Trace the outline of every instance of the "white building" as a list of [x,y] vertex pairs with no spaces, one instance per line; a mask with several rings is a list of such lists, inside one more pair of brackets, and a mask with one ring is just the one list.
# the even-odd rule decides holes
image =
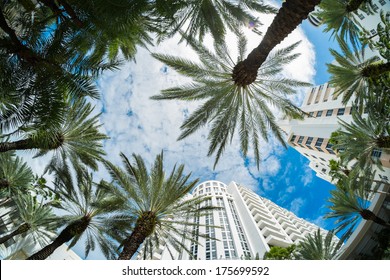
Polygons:
[[[308,114],[303,120],[283,120],[279,121],[280,127],[286,132],[288,139],[288,144],[304,156],[310,161],[309,166],[315,171],[317,176],[331,183],[331,178],[329,175],[329,161],[338,159],[329,142],[329,138],[331,137],[331,133],[340,128],[339,119],[348,123],[352,123],[351,109],[352,111],[352,99],[345,105],[342,104],[342,95],[337,96],[333,95],[334,88],[330,87],[328,83],[314,87],[309,90],[304,98],[301,109]],[[372,156],[378,158],[385,170],[377,170],[377,176],[385,176],[389,177],[390,159],[390,155],[378,150],[374,150]]]
[[[208,234],[211,238],[198,237],[198,243],[188,241],[186,244],[191,251],[192,256],[183,250],[178,252],[168,248],[163,244],[153,254],[153,259],[162,259],[166,260],[177,259],[181,260],[196,259],[204,260],[227,259],[240,259],[249,256],[253,258],[257,255],[261,258],[273,246],[287,247],[293,244],[298,244],[308,234],[313,234],[319,227],[300,218],[298,218],[295,214],[256,194],[247,188],[233,182],[228,185],[218,181],[207,181],[198,185],[193,191],[192,196],[205,196],[210,199],[205,202],[211,205],[222,207],[205,216],[196,218],[194,222],[203,226],[197,226],[192,229],[197,233]],[[143,255],[141,250],[138,259]],[[328,233],[321,229],[324,234]]]

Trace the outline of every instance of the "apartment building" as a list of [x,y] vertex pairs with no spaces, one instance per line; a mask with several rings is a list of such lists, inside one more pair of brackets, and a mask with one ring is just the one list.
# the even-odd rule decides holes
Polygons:
[[[227,185],[218,181],[207,181],[198,185],[193,191],[192,196],[204,196],[208,198],[205,203],[221,207],[202,217],[197,217],[193,222],[198,225],[193,227],[194,233],[205,234],[211,238],[198,237],[198,242],[187,242],[186,245],[192,254],[189,254],[183,250],[179,252],[172,249],[163,244],[153,253],[153,259],[173,260],[171,259],[188,260],[194,259],[201,260],[242,259],[246,257],[254,258],[257,254],[261,259],[272,246],[288,247],[293,244],[297,244],[304,239],[307,234],[314,234],[318,226],[298,217],[293,213],[281,207],[269,200],[258,195],[249,189],[234,182]],[[142,259],[143,253],[142,249],[137,259]],[[321,232],[325,235],[326,231],[321,228]]]

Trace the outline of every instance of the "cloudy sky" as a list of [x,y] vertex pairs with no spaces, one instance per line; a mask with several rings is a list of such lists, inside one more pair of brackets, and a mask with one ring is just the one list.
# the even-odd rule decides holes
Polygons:
[[[104,73],[97,83],[102,95],[101,100],[95,102],[96,113],[102,112],[101,119],[104,132],[111,138],[104,143],[108,159],[120,166],[119,152],[123,152],[130,158],[132,153],[140,154],[149,165],[153,162],[157,154],[164,150],[165,168],[169,171],[175,163],[185,164],[187,172],[192,172],[194,179],[198,178],[202,181],[213,179],[221,181],[227,184],[233,180],[250,188],[259,194],[302,217],[324,228],[332,229],[330,221],[324,221],[322,217],[326,210],[325,204],[332,186],[316,177],[308,166],[308,161],[292,148],[285,149],[271,137],[269,143],[264,143],[261,147],[262,160],[259,171],[250,157],[243,158],[239,150],[238,138],[233,139],[232,144],[227,147],[216,168],[213,170],[214,157],[207,157],[209,143],[207,139],[208,130],[207,126],[181,141],[175,141],[180,133],[180,127],[185,118],[198,107],[200,103],[169,100],[161,101],[150,100],[150,97],[169,87],[185,84],[189,79],[182,76],[167,66],[151,57],[150,52],[173,54],[184,58],[197,59],[193,51],[183,43],[178,45],[178,38],[175,37],[155,47],[137,50],[136,62],[125,63],[118,71]],[[305,22],[285,39],[279,47],[284,47],[298,41],[302,41],[297,50],[302,55],[284,69],[284,75],[315,84],[325,83],[328,79],[325,63],[333,61],[328,50],[331,43],[328,35],[322,33],[321,29],[312,26]],[[248,28],[244,31],[248,39],[248,51],[260,44],[261,37]],[[257,28],[264,33],[273,19],[273,15],[261,15],[259,19],[264,25]],[[38,174],[42,173],[44,159],[34,159],[33,168]],[[292,97],[295,104],[300,105],[307,88],[302,88],[296,96]],[[234,54],[236,38],[230,34],[226,39]],[[84,255],[84,244],[78,244],[74,249],[80,256]],[[98,259],[102,257],[98,252],[92,252],[88,259]],[[96,179],[107,178],[107,172],[102,169]],[[206,45],[210,42],[206,40]]]
[[[111,138],[105,142],[105,148],[112,162],[120,164],[119,153],[123,151],[129,158],[132,153],[140,154],[150,165],[158,153],[164,150],[165,165],[168,170],[176,163],[185,164],[187,172],[192,172],[194,178],[200,178],[200,181],[214,179],[219,180],[227,184],[233,180],[250,188],[300,216],[327,228],[331,227],[321,218],[325,210],[324,205],[331,186],[315,176],[308,166],[308,161],[291,148],[287,150],[271,139],[269,143],[264,143],[261,148],[262,162],[258,171],[251,158],[244,159],[239,150],[238,138],[233,139],[232,143],[226,150],[215,170],[213,170],[214,157],[207,157],[208,146],[207,135],[208,131],[207,127],[180,141],[175,141],[180,133],[180,126],[187,116],[197,108],[200,103],[168,100],[160,101],[149,100],[151,96],[159,93],[161,89],[184,84],[189,80],[150,56],[150,52],[173,54],[184,58],[197,59],[189,46],[179,43],[176,37],[157,46],[147,49],[139,49],[136,58],[136,62],[127,63],[118,71],[105,73],[98,82],[102,95],[102,100],[96,104],[96,110],[103,112],[101,118],[105,131]],[[320,29],[305,23],[281,43],[280,47],[284,47],[298,41],[302,41],[297,50],[302,55],[284,69],[284,75],[315,84],[325,83],[328,79],[325,63],[332,59],[328,52],[329,44],[328,36],[323,34]],[[260,43],[261,37],[248,28],[244,31],[248,39],[248,51]],[[273,16],[261,15],[260,20],[264,25],[258,28],[265,33],[266,29],[272,21]],[[299,106],[307,89],[303,88],[292,100]],[[232,35],[225,38],[234,54],[236,38]]]

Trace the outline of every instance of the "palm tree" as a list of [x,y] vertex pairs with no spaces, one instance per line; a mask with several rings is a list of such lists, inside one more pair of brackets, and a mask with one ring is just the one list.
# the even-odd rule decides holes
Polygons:
[[321,19],[322,23],[326,25],[325,32],[331,32],[331,36],[335,36],[337,35],[346,40],[349,39],[355,48],[358,45],[359,41],[360,26],[356,18],[356,14],[359,9],[368,13],[373,13],[372,4],[372,0],[322,0],[319,6],[321,8],[316,12],[316,16]]
[[155,7],[156,12],[165,18],[164,24],[160,27],[166,35],[171,36],[186,25],[184,32],[185,38],[197,39],[202,42],[205,35],[209,33],[217,43],[223,42],[227,29],[237,33],[242,26],[250,24],[260,24],[257,18],[252,14],[253,12],[262,13],[276,13],[276,9],[263,3],[263,1],[245,0],[236,1],[226,0],[208,0],[174,1],[170,1],[169,8],[167,8],[167,1],[156,0]]
[[334,56],[336,63],[328,64],[328,71],[331,75],[329,82],[336,89],[334,94],[338,95],[343,94],[342,103],[346,104],[354,94],[356,97],[356,101],[361,112],[364,105],[364,99],[370,90],[369,83],[372,79],[377,79],[382,76],[386,76],[390,70],[390,62],[378,61],[378,57],[374,57],[366,59],[364,55],[364,49],[353,53],[344,40],[337,38],[339,44],[342,52],[340,53],[335,50],[330,49],[331,54]]
[[330,260],[334,259],[337,255],[340,249],[343,244],[343,240],[341,239],[336,242],[334,233],[331,231],[326,232],[328,233],[324,237],[319,228],[313,235],[307,235],[304,241],[300,242],[294,255],[296,259],[307,260]]
[[123,247],[118,259],[131,259],[142,244],[144,244],[145,254],[151,254],[154,248],[164,241],[170,246],[178,250],[183,249],[191,254],[184,244],[185,240],[191,240],[195,242],[194,235],[191,227],[195,224],[191,222],[197,215],[202,215],[215,208],[208,206],[199,206],[205,198],[197,198],[187,199],[186,196],[189,192],[196,184],[199,180],[189,181],[191,174],[183,175],[184,165],[180,165],[178,168],[174,167],[169,176],[166,176],[163,166],[163,153],[159,154],[156,158],[150,171],[148,172],[144,161],[139,155],[133,154],[134,163],[131,163],[125,155],[121,153],[121,157],[126,170],[115,166],[111,163],[107,162],[105,164],[113,180],[113,182],[118,188],[118,196],[122,197],[124,203],[122,207],[123,212],[133,221],[129,225],[132,229],[132,233],[120,243]]
[[390,153],[390,128],[389,123],[386,119],[386,116],[382,119],[374,117],[369,113],[365,118],[353,110],[352,115],[353,120],[350,124],[340,119],[339,122],[341,128],[337,131],[333,133],[331,139],[335,143],[334,149],[338,150],[341,161],[341,163],[345,165],[356,160],[355,166],[359,167],[362,170],[374,164],[380,166],[380,163],[377,158],[372,155],[376,151],[380,151],[384,153]]
[[339,181],[340,186],[331,191],[331,196],[328,201],[332,204],[328,207],[331,211],[324,218],[337,218],[335,233],[343,231],[343,239],[347,238],[352,233],[356,226],[360,222],[360,218],[371,221],[375,223],[386,227],[390,227],[390,224],[376,215],[370,209],[369,211],[370,198],[372,198],[372,192],[368,191],[372,188],[370,184],[368,188],[364,180],[356,180],[352,177],[346,177]]
[[81,163],[86,165],[95,170],[98,168],[97,161],[101,160],[105,153],[102,148],[102,140],[107,139],[107,136],[99,131],[99,114],[92,117],[90,116],[94,109],[85,99],[79,99],[75,101],[69,101],[66,110],[66,114],[60,128],[46,127],[42,128],[39,124],[37,128],[25,129],[25,137],[20,140],[12,142],[0,142],[0,153],[12,150],[31,150],[40,149],[34,157],[42,156],[50,151],[54,151],[53,156],[48,166],[62,166],[68,158],[75,168]]
[[4,243],[10,239],[16,236],[27,233],[29,237],[36,243],[41,244],[47,244],[47,240],[53,235],[54,231],[58,226],[58,223],[54,214],[51,208],[42,203],[37,201],[37,198],[29,194],[19,195],[19,196],[12,198],[16,205],[17,219],[19,223],[16,229],[0,238],[0,244]]
[[238,62],[234,68],[232,76],[235,84],[242,87],[245,87],[256,81],[258,70],[265,61],[274,47],[284,40],[303,20],[307,18],[308,14],[313,11],[316,5],[320,3],[321,0],[288,0],[285,1],[272,22],[258,47],[251,51],[245,60]]
[[21,158],[17,156],[12,152],[7,152],[5,153],[0,153],[0,193],[1,197],[6,197],[11,198],[24,189],[25,189],[32,183],[33,179],[33,173],[31,169]]
[[[171,55],[153,54],[153,56],[182,74],[191,77],[195,82],[182,86],[163,90],[160,95],[155,96],[151,99],[177,99],[190,101],[195,100],[205,100],[204,104],[197,109],[181,126],[182,132],[178,139],[180,140],[188,136],[206,124],[210,124],[211,128],[208,138],[210,142],[208,154],[209,156],[216,152],[215,167],[227,144],[233,137],[237,128],[241,143],[240,147],[243,155],[247,155],[250,142],[254,150],[254,155],[258,167],[260,160],[260,136],[268,142],[268,129],[272,132],[279,141],[285,145],[281,130],[276,123],[276,119],[270,107],[274,107],[288,116],[299,118],[302,112],[288,100],[287,95],[295,94],[295,88],[302,86],[308,86],[309,84],[295,80],[281,77],[282,66],[294,60],[299,54],[291,54],[298,44],[297,43],[273,53],[262,66],[256,79],[251,85],[241,86],[232,81],[231,74],[234,67],[235,61],[229,56],[227,46],[223,43],[216,45],[216,54],[211,52],[197,41],[189,38],[188,43],[198,54],[200,62],[195,62],[176,57]],[[239,61],[244,57],[246,50],[246,41],[244,36],[240,36],[238,45]]]
[[56,183],[55,181],[56,190],[61,197],[62,203],[56,207],[70,214],[61,216],[66,226],[54,240],[54,241],[29,257],[30,260],[40,260],[45,259],[64,243],[71,241],[69,248],[73,247],[80,239],[83,235],[86,236],[85,256],[98,245],[103,253],[107,258],[111,258],[115,253],[114,245],[110,238],[110,233],[123,228],[123,224],[112,218],[115,214],[117,210],[116,203],[116,198],[108,187],[94,187],[91,174],[87,174],[85,170],[83,174],[77,178],[77,182],[75,184],[72,178],[68,176],[68,173],[56,169]]

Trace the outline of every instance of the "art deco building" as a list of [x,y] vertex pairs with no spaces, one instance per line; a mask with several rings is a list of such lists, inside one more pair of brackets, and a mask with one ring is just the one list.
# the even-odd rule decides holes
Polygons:
[[[298,217],[293,213],[258,195],[249,189],[234,182],[227,185],[218,181],[207,181],[198,185],[193,191],[192,196],[207,196],[207,203],[221,208],[202,217],[196,218],[194,222],[203,226],[197,226],[192,229],[197,233],[206,233],[210,238],[199,237],[198,242],[186,242],[192,254],[191,255],[184,251],[178,252],[168,248],[163,244],[153,253],[153,259],[162,259],[166,260],[177,259],[185,260],[194,259],[208,260],[223,259],[240,259],[248,256],[254,258],[257,254],[261,259],[272,246],[288,247],[293,244],[298,244],[308,234],[313,234],[319,227]],[[143,255],[142,248],[138,260]],[[321,229],[324,234],[328,233]]]

